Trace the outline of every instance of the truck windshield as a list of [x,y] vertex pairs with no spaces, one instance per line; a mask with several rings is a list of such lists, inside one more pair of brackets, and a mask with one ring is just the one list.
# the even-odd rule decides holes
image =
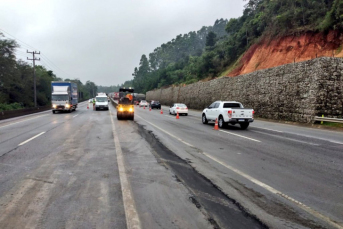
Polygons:
[[241,108],[240,104],[238,103],[224,103],[223,108]]
[[68,95],[52,95],[52,101],[67,101],[68,99]]
[[107,100],[107,98],[105,97],[96,97],[96,101],[99,102],[106,102]]

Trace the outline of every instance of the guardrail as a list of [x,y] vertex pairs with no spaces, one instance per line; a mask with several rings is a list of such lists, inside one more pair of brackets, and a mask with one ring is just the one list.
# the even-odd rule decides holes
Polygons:
[[324,117],[315,116],[314,119],[315,121],[328,122],[343,123],[343,119],[334,118],[330,118]]
[[27,108],[14,110],[4,111],[0,111],[0,120],[16,117],[26,115],[35,113],[43,111],[50,110],[51,109],[51,105],[46,105],[48,106],[44,106],[33,108]]

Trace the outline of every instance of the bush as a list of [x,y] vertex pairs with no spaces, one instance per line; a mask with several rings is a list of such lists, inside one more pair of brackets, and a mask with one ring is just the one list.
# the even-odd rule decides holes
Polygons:
[[0,111],[13,110],[21,109],[24,107],[19,103],[13,103],[11,104],[0,104]]

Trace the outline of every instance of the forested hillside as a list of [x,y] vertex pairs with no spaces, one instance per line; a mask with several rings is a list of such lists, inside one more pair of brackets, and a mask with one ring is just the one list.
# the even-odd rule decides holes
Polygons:
[[296,0],[292,1],[284,0],[249,0],[246,5],[242,16],[238,18],[233,18],[228,21],[223,19],[217,20],[213,26],[205,27],[198,31],[178,36],[173,40],[161,45],[148,55],[142,55],[139,63],[139,67],[135,68],[133,74],[133,80],[124,83],[125,86],[134,86],[139,92],[143,92],[156,88],[167,86],[174,84],[185,84],[192,83],[207,78],[211,78],[226,75],[236,67],[237,60],[254,44],[258,44],[262,39],[266,39],[270,41],[279,37],[290,36],[298,36],[309,32],[314,33],[321,33],[325,34],[334,30],[337,35],[341,33],[343,26],[343,0],[337,0],[332,1],[324,0]]
[[[19,46],[15,40],[7,39],[4,35],[0,33],[0,106],[0,110],[6,110],[17,109],[27,107],[34,107],[33,75],[33,68],[28,63],[21,60],[16,60],[15,51]],[[37,101],[38,106],[43,106],[49,104],[51,95],[51,81],[58,81],[63,80],[56,76],[52,71],[47,69],[43,66],[38,65],[35,67],[36,75]],[[88,80],[85,85],[78,79],[65,79],[65,81],[72,81],[78,84],[79,91],[83,98],[88,98],[97,92],[97,86],[92,82]]]

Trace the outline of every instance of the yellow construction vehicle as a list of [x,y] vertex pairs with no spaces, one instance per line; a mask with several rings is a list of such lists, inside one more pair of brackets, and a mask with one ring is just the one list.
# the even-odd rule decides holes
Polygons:
[[119,93],[120,99],[118,100],[117,111],[117,120],[126,119],[134,120],[134,111],[133,96],[130,94],[127,93],[133,93],[134,91],[134,89],[130,87],[128,88],[126,88],[124,87],[119,89]]

